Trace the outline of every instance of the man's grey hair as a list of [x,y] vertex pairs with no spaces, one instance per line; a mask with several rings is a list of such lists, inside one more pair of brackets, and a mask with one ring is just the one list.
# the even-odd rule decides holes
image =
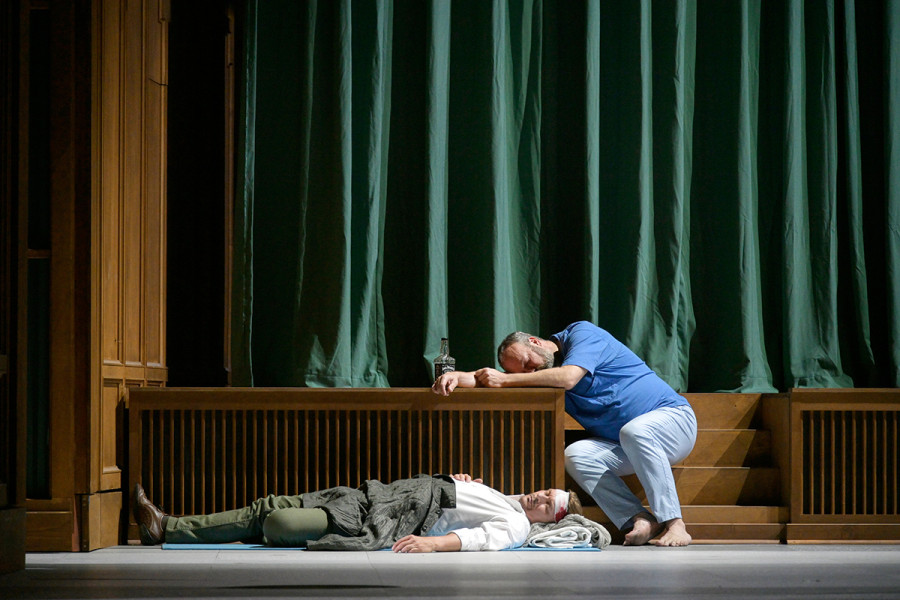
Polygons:
[[512,345],[516,343],[527,344],[530,337],[536,337],[531,334],[519,331],[510,333],[499,345],[497,354],[498,362],[502,365],[502,358],[507,349]]

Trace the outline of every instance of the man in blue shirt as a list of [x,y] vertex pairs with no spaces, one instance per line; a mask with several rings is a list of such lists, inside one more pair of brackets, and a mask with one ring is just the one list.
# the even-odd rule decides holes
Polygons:
[[[565,389],[566,409],[593,437],[575,442],[566,448],[566,469],[583,489],[589,493],[617,527],[626,532],[625,545],[641,545],[651,542],[665,546],[686,546],[692,541],[683,521],[671,466],[685,458],[693,448],[697,432],[696,418],[688,402],[660,378],[635,354],[606,331],[589,322],[579,321],[547,340],[520,331],[510,334],[499,346],[498,359],[505,372],[487,368],[471,372],[446,372],[432,385],[435,393],[448,395],[457,387],[560,387]],[[620,477],[636,473],[646,492],[651,512],[647,511]]]

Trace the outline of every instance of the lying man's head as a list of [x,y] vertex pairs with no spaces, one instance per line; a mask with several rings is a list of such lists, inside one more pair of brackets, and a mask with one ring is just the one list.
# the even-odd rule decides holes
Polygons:
[[522,506],[530,523],[557,522],[568,514],[582,514],[583,512],[581,504],[575,492],[558,489],[543,490],[520,496],[518,500]]
[[551,342],[523,332],[515,332],[508,335],[501,343],[498,348],[498,362],[507,373],[527,373],[552,367],[554,363],[554,351],[549,348],[556,346]]

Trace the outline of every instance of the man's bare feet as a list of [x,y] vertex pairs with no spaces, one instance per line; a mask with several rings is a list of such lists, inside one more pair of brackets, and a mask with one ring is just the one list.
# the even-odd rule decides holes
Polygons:
[[648,513],[640,513],[633,518],[634,524],[630,532],[625,535],[624,545],[629,546],[636,546],[645,544],[656,536],[662,530],[663,526],[653,516]]
[[651,543],[658,546],[686,546],[691,543],[692,538],[686,530],[685,524],[682,519],[677,518],[669,521],[665,524],[665,533],[657,540],[653,540]]

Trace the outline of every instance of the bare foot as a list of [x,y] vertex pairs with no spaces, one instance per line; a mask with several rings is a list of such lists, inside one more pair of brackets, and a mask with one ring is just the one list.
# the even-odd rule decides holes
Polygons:
[[686,546],[691,543],[692,538],[686,530],[685,524],[682,519],[676,518],[667,522],[665,526],[665,532],[659,539],[652,542],[655,546]]
[[624,545],[629,546],[637,546],[645,544],[659,533],[663,527],[653,516],[648,513],[640,513],[634,517],[634,525],[631,531],[625,535]]

